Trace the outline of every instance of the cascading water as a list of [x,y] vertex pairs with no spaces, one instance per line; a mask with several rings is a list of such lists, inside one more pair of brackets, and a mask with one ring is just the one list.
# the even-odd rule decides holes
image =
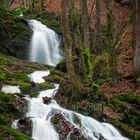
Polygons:
[[39,21],[35,20],[29,20],[29,25],[33,31],[33,33],[30,46],[29,56],[29,60],[32,62],[36,62],[44,64],[49,64],[47,65],[55,66],[62,58],[62,54],[61,56],[59,47],[60,43],[60,39],[59,39],[57,34],[52,30],[48,28]]
[[[90,117],[84,116],[78,113],[71,111],[65,109],[59,106],[55,100],[53,100],[48,104],[44,104],[42,97],[50,97],[54,96],[59,86],[58,84],[54,84],[55,88],[53,89],[52,89],[41,91],[37,98],[31,98],[27,96],[26,98],[29,102],[28,111],[26,115],[26,118],[30,118],[30,119],[32,122],[32,138],[36,140],[64,140],[60,138],[54,127],[52,121],[51,123],[51,118],[54,114],[58,114],[59,113],[63,114],[64,118],[72,124],[77,128],[81,129],[83,134],[87,139],[88,140],[101,140],[100,133],[102,135],[104,139],[101,139],[104,140],[129,140],[129,139],[124,137],[119,133],[117,129],[112,126],[111,124],[105,123],[101,123]],[[42,77],[49,74],[49,71],[42,71],[38,71],[28,76],[30,77],[30,78],[37,83],[43,82],[43,78]],[[76,116],[80,119],[81,123],[80,127],[75,121],[75,116]],[[12,126],[17,129],[18,120],[16,120],[13,124]],[[39,81],[35,78],[40,76],[43,76],[39,78]],[[69,136],[67,136],[67,140],[70,140]]]
[[[44,104],[43,99],[43,97],[50,97],[54,96],[59,86],[58,84],[54,84],[55,87],[56,88],[42,91],[41,90],[37,98],[24,97],[29,101],[28,111],[26,114],[26,118],[30,118],[32,122],[32,135],[31,137],[35,140],[63,140],[58,132],[54,127],[53,123],[52,123],[51,119],[54,115],[59,113],[63,115],[66,120],[76,128],[80,129],[82,131],[81,133],[85,136],[87,140],[128,140],[130,139],[124,137],[119,133],[117,129],[112,126],[111,124],[105,123],[101,123],[90,117],[84,116],[78,113],[71,111],[65,109],[59,106],[55,100],[51,100],[49,104]],[[62,57],[61,56],[59,52],[59,42],[55,33],[40,22],[35,20],[30,20],[30,25],[34,31],[31,43],[31,55],[30,60],[36,62],[48,64],[54,66],[59,62]],[[36,83],[40,83],[45,82],[43,78],[41,77],[47,76],[49,75],[49,71],[37,71],[29,75],[30,79]],[[15,120],[13,123],[12,127],[16,129],[18,129],[18,121],[20,120]],[[78,117],[81,123],[80,125],[75,122],[75,116]],[[71,134],[70,132],[67,136],[67,140],[70,140],[70,136]],[[100,137],[102,134],[102,138]]]

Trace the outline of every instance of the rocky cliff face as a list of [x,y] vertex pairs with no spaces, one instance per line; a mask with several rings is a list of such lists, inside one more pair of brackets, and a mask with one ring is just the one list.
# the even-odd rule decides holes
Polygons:
[[0,27],[0,37],[1,35],[0,42],[0,52],[7,55],[11,55],[16,57],[19,58],[23,59],[27,59],[28,55],[28,49],[30,41],[29,38],[30,40],[31,33],[26,25],[19,20],[18,21],[14,22],[16,21],[9,21],[5,23],[2,21],[1,23],[2,27]]

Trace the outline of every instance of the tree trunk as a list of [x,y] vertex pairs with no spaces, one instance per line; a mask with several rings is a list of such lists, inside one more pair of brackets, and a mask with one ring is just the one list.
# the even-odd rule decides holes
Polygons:
[[76,6],[76,1],[74,0],[70,0],[71,2],[70,1],[71,5],[70,13],[71,17],[71,23],[72,27],[71,28],[73,29],[74,33],[73,35],[74,39],[74,46],[77,51],[78,67],[78,72],[82,78],[83,77],[86,81],[87,77],[87,75],[85,62],[84,55],[84,50],[82,41],[81,32],[79,26],[77,11]]
[[136,78],[140,78],[140,0],[134,0],[132,1],[133,7],[133,28],[134,30],[133,35],[134,51],[134,74]]
[[68,17],[67,6],[66,0],[61,0],[61,11],[62,9],[61,13],[62,11],[61,16],[62,22],[61,26],[62,24],[62,29],[64,37],[64,44],[65,42],[64,46],[65,52],[66,61],[68,76],[70,81],[71,87],[73,93],[76,94],[79,92],[79,82],[76,76],[76,75],[72,59],[72,40],[71,35],[69,29]]
[[110,76],[114,81],[117,77],[117,69],[116,56],[116,52],[114,40],[114,25],[113,10],[113,0],[105,0],[106,7],[107,9],[107,14],[106,12],[107,18],[107,29],[108,27],[107,32],[107,46],[109,57],[110,72]]
[[95,45],[96,49],[94,50],[98,51],[96,53],[100,51],[101,53],[102,45],[101,40],[101,36],[100,23],[100,0],[95,0],[96,6],[96,18],[95,31]]
[[80,4],[81,18],[81,30],[82,28],[81,33],[82,43],[84,51],[84,56],[86,68],[86,72],[88,76],[89,79],[92,79],[93,73],[93,67],[91,61],[90,45],[90,31],[89,20],[90,20],[88,11],[87,0],[80,0]]

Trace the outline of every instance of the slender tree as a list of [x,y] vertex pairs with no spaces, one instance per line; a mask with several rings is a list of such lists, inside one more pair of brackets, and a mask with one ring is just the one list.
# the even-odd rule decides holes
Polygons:
[[66,62],[68,75],[71,86],[72,92],[75,94],[79,92],[79,82],[76,75],[73,63],[72,56],[72,41],[71,34],[69,28],[68,15],[68,11],[67,4],[66,0],[61,0],[61,10],[62,28],[64,38],[64,42],[65,46],[64,44],[65,52]]
[[93,72],[93,68],[91,60],[90,44],[90,27],[89,23],[90,19],[88,11],[87,0],[80,0],[80,4],[81,18],[81,33],[82,43],[84,51],[84,56],[86,68],[86,72],[88,76],[89,79],[92,79]]
[[100,50],[102,49],[101,36],[100,22],[100,0],[95,0],[96,12],[96,18],[95,31],[95,47],[96,49],[94,50],[98,51],[96,53]]
[[140,0],[134,0],[132,1],[133,15],[133,35],[134,51],[134,74],[136,78],[139,78],[140,76]]
[[110,73],[110,77],[114,80],[116,79],[117,73],[117,69],[116,64],[117,66],[116,59],[116,52],[114,38],[115,31],[114,30],[114,25],[113,10],[113,0],[105,0],[106,7],[107,11],[106,13],[107,19],[107,39],[106,37],[107,42],[107,46],[109,57]]
[[79,18],[78,19],[78,14],[76,6],[76,1],[74,0],[70,0],[71,2],[70,1],[71,5],[70,13],[71,19],[71,25],[72,25],[71,27],[73,31],[72,32],[73,36],[74,46],[78,53],[77,52],[78,66],[78,73],[80,73],[80,74],[86,81],[87,77],[86,66],[84,56],[84,51],[81,35],[81,33],[78,20]]

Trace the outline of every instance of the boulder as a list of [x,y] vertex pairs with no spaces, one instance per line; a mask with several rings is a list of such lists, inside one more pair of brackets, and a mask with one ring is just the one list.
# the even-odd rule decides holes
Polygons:
[[77,139],[78,140],[78,139],[83,140],[88,140],[88,138],[87,138],[85,133],[84,132],[81,128],[76,126],[68,121],[61,113],[57,113],[59,114],[56,114],[51,118],[52,122],[54,125],[54,126],[59,134],[59,136],[61,140],[67,140],[68,137],[72,138],[73,137]]

